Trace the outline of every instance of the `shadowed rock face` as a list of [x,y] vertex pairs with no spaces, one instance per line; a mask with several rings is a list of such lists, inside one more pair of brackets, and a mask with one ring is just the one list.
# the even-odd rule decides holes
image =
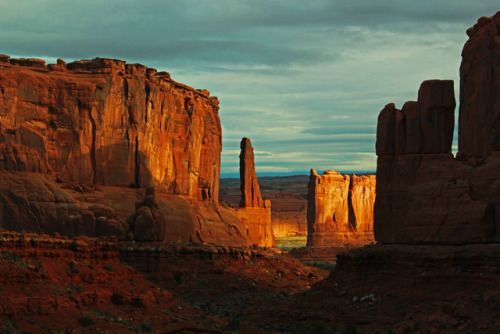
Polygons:
[[465,43],[462,53],[462,61],[460,69],[460,94],[459,139],[458,156],[464,159],[480,159],[485,157],[493,151],[500,151],[500,97],[498,93],[500,89],[500,27],[500,16],[498,12],[494,17],[482,17],[474,27],[468,29],[469,40]]
[[316,247],[342,245],[346,243],[357,244],[366,244],[373,240],[373,209],[375,198],[375,175],[368,176],[344,175],[334,171],[325,171],[324,175],[319,175],[312,168],[309,183],[308,206],[307,214],[308,230],[307,246]]
[[500,86],[500,30],[500,12],[492,18],[481,18],[475,26],[468,30],[469,38],[462,51],[459,122],[459,149],[456,160],[451,153],[454,99],[452,81],[427,80],[421,85],[417,102],[407,102],[400,111],[391,103],[380,112],[377,131],[377,198],[375,204],[375,216],[374,229],[376,241],[387,243],[465,243],[500,242],[500,197],[498,177],[500,173],[500,139],[500,124],[497,120],[500,112],[500,102],[498,93]]
[[94,184],[143,187],[152,184],[158,192],[182,195],[201,200],[218,200],[221,142],[221,128],[218,113],[218,100],[206,91],[198,91],[173,81],[166,72],[156,73],[156,70],[137,64],[127,64],[123,61],[99,58],[66,64],[62,61],[46,66],[43,61],[34,59],[10,59],[4,55],[0,59],[0,170],[56,173],[61,181],[82,184]]

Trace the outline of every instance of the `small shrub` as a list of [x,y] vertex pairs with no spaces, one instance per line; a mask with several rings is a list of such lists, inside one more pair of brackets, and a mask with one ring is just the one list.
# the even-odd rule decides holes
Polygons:
[[78,320],[78,321],[81,326],[88,327],[92,326],[96,323],[95,322],[92,318],[86,316],[84,317],[80,317]]
[[180,273],[175,273],[174,276],[174,278],[177,284],[181,284],[182,282],[182,277]]
[[85,290],[81,283],[79,283],[75,288],[76,291],[80,293],[83,293]]
[[351,324],[348,324],[344,330],[341,332],[344,334],[358,334],[358,332],[356,328],[356,327]]
[[141,326],[141,330],[144,332],[153,332],[153,324],[147,323],[142,323]]
[[108,271],[113,271],[113,267],[110,265],[104,265],[103,268]]
[[21,259],[17,253],[16,253],[5,251],[1,251],[0,253],[0,257],[5,259],[10,262],[15,263],[23,263],[25,262]]

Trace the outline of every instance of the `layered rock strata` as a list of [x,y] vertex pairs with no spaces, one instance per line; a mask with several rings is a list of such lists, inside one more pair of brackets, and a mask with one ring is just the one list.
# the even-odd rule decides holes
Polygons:
[[387,105],[379,115],[377,133],[377,198],[375,204],[375,238],[382,243],[443,243],[454,244],[496,242],[500,241],[500,198],[498,177],[500,173],[500,148],[497,144],[497,138],[500,131],[498,95],[500,64],[497,60],[500,56],[500,12],[492,18],[481,18],[475,26],[468,30],[469,38],[464,47],[462,54],[459,120],[459,151],[455,159],[451,153],[452,131],[454,124],[453,112],[455,105],[453,90],[453,82],[433,80],[422,83],[416,102],[407,102],[400,111],[392,104]]
[[272,247],[276,246],[271,222],[271,204],[270,200],[263,200],[261,194],[255,169],[253,148],[249,138],[243,138],[241,142],[240,165],[240,182],[241,196],[239,214],[246,229],[249,241],[261,246]]
[[238,210],[218,205],[221,141],[221,128],[218,113],[218,100],[205,90],[196,90],[172,80],[169,74],[137,64],[128,64],[120,60],[97,58],[67,64],[61,60],[49,65],[39,59],[11,59],[3,54],[0,58],[0,227],[13,230],[64,234],[68,236],[117,236],[119,240],[196,242],[240,246],[255,245],[274,246],[273,234],[267,234],[268,210],[264,205]]
[[201,200],[217,200],[219,183],[221,140],[221,128],[218,113],[218,100],[204,90],[195,90],[172,80],[168,74],[139,64],[128,64],[120,60],[98,58],[65,64],[61,59],[57,64],[45,65],[44,60],[28,59],[11,59],[4,55],[0,59],[0,170],[56,173],[61,181],[82,184],[94,184],[143,187],[150,184],[154,185],[158,192],[182,195]]
[[334,171],[325,171],[324,175],[319,175],[313,168],[310,175],[307,216],[308,228],[307,247],[315,247],[334,246],[348,243],[355,244],[365,244],[373,241],[373,208],[375,200],[375,188],[376,180],[374,175],[361,176],[351,175],[353,176],[343,175]]

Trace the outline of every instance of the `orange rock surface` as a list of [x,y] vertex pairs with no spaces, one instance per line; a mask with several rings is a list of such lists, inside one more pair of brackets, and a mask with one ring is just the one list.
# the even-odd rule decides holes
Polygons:
[[[274,246],[269,209],[262,200],[258,186],[254,192],[255,196],[241,211],[218,205],[221,143],[221,128],[218,113],[218,100],[205,90],[196,90],[172,80],[167,72],[159,72],[139,64],[128,64],[120,60],[98,58],[65,64],[61,59],[55,64],[46,65],[42,59],[13,59],[0,55],[0,227],[18,231],[56,232],[69,236],[117,236],[120,240],[197,242],[241,246],[251,245]],[[247,159],[256,178],[250,144]]]
[[158,192],[183,195],[202,200],[217,200],[220,167],[221,129],[218,113],[218,101],[216,97],[210,97],[207,91],[199,91],[173,81],[166,72],[157,73],[152,69],[139,64],[127,64],[123,61],[99,58],[66,64],[62,61],[47,67],[41,60],[12,59],[4,55],[0,60],[0,170],[56,173],[62,181],[83,184],[94,184],[128,186],[139,186],[154,185]]
[[[268,177],[260,177],[258,180],[263,199],[267,199],[271,201],[271,217],[273,233],[276,238],[292,236],[307,236],[307,186],[309,175],[294,175],[292,176]],[[228,178],[226,179],[221,179],[220,196],[221,201],[238,208],[241,196],[240,184],[239,179]]]
[[263,200],[261,194],[255,169],[253,148],[249,138],[243,138],[241,142],[240,165],[240,182],[241,196],[239,214],[246,229],[249,242],[258,245],[269,247],[275,247],[275,241],[271,223],[271,202],[268,200]]
[[257,181],[257,177],[255,169],[253,148],[249,138],[242,138],[240,145],[241,150],[240,157],[240,181],[241,193],[240,208],[249,207],[265,207],[261,194],[259,185]]
[[324,175],[319,175],[312,168],[309,183],[308,208],[308,229],[307,246],[314,247],[334,246],[347,243],[356,244],[366,244],[373,240],[373,209],[375,198],[375,175],[357,177],[354,173],[351,177],[334,171],[325,171]]
[[500,216],[495,213],[500,209],[500,196],[498,192],[498,177],[500,173],[500,147],[497,143],[500,131],[498,94],[500,65],[496,60],[500,54],[500,13],[491,18],[481,18],[475,26],[468,30],[469,38],[463,49],[461,70],[459,124],[459,151],[455,159],[451,153],[454,99],[452,81],[433,80],[422,83],[417,102],[407,102],[400,112],[393,104],[387,105],[380,114],[377,131],[377,198],[375,204],[375,215],[374,230],[376,240],[383,243],[443,243],[454,244],[496,242],[500,241]]

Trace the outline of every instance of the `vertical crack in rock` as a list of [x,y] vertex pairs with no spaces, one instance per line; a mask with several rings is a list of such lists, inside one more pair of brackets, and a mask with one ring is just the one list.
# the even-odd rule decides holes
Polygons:
[[356,217],[353,205],[353,198],[352,200],[354,188],[353,182],[354,180],[354,174],[353,174],[349,181],[349,185],[348,198],[347,197],[348,203],[348,224],[350,229],[355,230],[357,229]]
[[136,187],[140,187],[140,160],[139,141],[138,136],[136,136],[135,143],[135,164],[134,173],[135,185]]
[[90,123],[91,121],[91,131],[92,135],[91,140],[90,155],[92,171],[93,171],[92,175],[92,183],[96,182],[97,165],[96,156],[96,123],[92,115],[92,110],[90,107],[88,112]]
[[342,245],[346,243],[357,244],[366,244],[373,241],[373,210],[375,198],[375,186],[376,180],[374,175],[362,176],[358,177],[354,173],[351,177],[331,170],[325,171],[323,175],[318,175],[315,170],[311,169],[308,190],[307,222],[308,226],[307,247],[325,247]]

